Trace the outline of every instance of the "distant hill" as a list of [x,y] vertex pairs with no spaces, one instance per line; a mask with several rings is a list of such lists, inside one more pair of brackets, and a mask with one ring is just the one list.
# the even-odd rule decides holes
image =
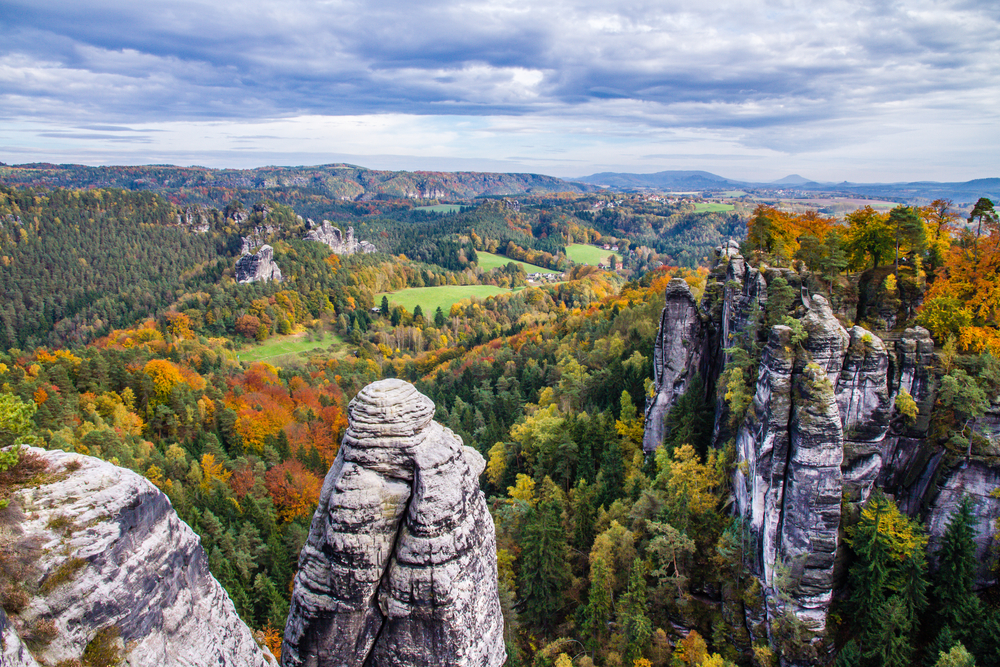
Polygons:
[[0,167],[0,184],[79,188],[112,187],[133,190],[150,190],[167,194],[183,192],[188,202],[218,202],[220,191],[257,191],[269,197],[275,192],[294,190],[306,197],[318,196],[340,201],[368,201],[380,199],[469,199],[486,195],[511,195],[574,191],[583,192],[596,189],[583,183],[569,182],[551,176],[517,173],[402,171],[374,170],[347,164],[334,164],[306,167],[267,167],[245,170],[161,165],[97,167],[37,163]]
[[814,183],[814,181],[805,178],[797,174],[792,174],[781,179],[771,182],[776,185],[803,185],[809,183]]
[[951,199],[956,205],[975,202],[980,196],[1000,201],[1000,178],[985,178],[962,182],[940,182],[862,183],[844,182],[835,184],[814,182],[796,174],[769,183],[733,180],[704,171],[665,171],[648,174],[603,172],[570,180],[582,183],[627,190],[654,189],[678,191],[739,189],[760,190],[797,190],[803,192],[841,193],[846,195],[875,197],[911,203],[928,202],[937,198]]
[[717,189],[739,184],[739,183],[705,171],[664,171],[650,174],[619,173],[606,172],[569,180],[601,186],[630,189],[635,188],[648,188],[682,190],[696,190],[710,188]]

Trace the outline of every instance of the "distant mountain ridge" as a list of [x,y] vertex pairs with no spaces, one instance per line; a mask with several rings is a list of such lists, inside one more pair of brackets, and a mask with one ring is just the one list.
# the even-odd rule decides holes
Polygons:
[[573,191],[584,192],[596,189],[589,185],[538,174],[473,172],[395,171],[375,170],[349,164],[285,167],[271,166],[244,170],[162,165],[97,167],[36,163],[0,167],[0,183],[52,187],[113,187],[134,190],[148,190],[167,193],[183,190],[225,189],[258,191],[299,190],[305,194],[320,195],[343,201],[365,201],[388,198],[403,199],[469,199],[486,195],[510,195]]
[[677,170],[645,174],[604,172],[569,180],[605,187],[628,189],[659,189],[680,191],[738,189],[776,189],[836,193],[877,197],[910,202],[928,201],[941,198],[953,200],[956,204],[975,201],[980,197],[1000,198],[1000,178],[983,178],[962,182],[933,182],[929,181],[890,183],[819,183],[794,174],[773,182],[755,182],[730,179],[706,171],[681,171]]

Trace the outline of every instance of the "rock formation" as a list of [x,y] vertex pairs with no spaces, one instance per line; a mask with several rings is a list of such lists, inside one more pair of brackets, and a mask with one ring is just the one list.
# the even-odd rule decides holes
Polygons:
[[263,245],[256,254],[244,254],[236,263],[234,276],[238,283],[248,283],[274,280],[280,282],[282,277],[281,271],[273,259],[273,248],[269,245]]
[[338,455],[326,478],[310,533],[300,555],[282,651],[283,667],[387,667],[391,665],[461,667],[500,667],[506,658],[498,593],[495,532],[477,477],[484,468],[484,459],[449,430],[433,421],[434,404],[407,382],[391,379],[368,384],[349,404],[349,425]]
[[646,452],[654,451],[664,440],[664,419],[669,410],[684,393],[693,377],[690,369],[698,369],[701,363],[702,345],[701,322],[697,306],[688,285],[683,279],[675,278],[668,285],[665,292],[666,300],[654,349],[654,388],[656,393],[646,408],[645,423],[649,425],[644,434],[643,447]]
[[[28,559],[22,584],[29,597],[22,610],[8,619],[0,618],[0,631],[4,636],[4,665],[54,664],[79,658],[97,634],[113,628],[128,665],[135,667],[213,665],[237,667],[266,667],[275,661],[257,645],[249,628],[240,620],[226,592],[208,571],[206,556],[195,533],[179,519],[166,496],[144,478],[132,472],[88,456],[29,448],[25,449],[45,458],[54,474],[50,482],[14,492],[2,519],[14,552]],[[46,626],[48,639],[32,658],[18,646],[17,634],[26,637]]]
[[[762,586],[761,605],[746,605],[748,629],[755,638],[772,635],[774,624],[791,614],[818,633],[823,630],[836,581],[842,501],[863,504],[876,486],[891,494],[902,511],[922,519],[929,530],[931,555],[964,494],[973,495],[980,587],[997,581],[987,557],[1000,508],[1000,500],[989,493],[1000,484],[1000,462],[984,457],[963,460],[927,438],[935,398],[934,345],[929,333],[920,327],[905,330],[893,346],[858,325],[846,332],[823,297],[804,292],[805,277],[790,270],[749,267],[733,241],[717,249],[717,259],[696,317],[691,297],[676,280],[669,284],[654,355],[655,394],[648,403],[644,448],[648,453],[663,443],[663,420],[681,394],[700,373],[706,397],[716,396],[714,446],[735,441],[737,466],[733,481],[736,512],[743,517],[751,550],[750,569]],[[716,384],[730,357],[725,350],[741,337],[762,348],[752,406],[735,430]],[[793,343],[793,328],[779,325],[768,331],[757,331],[767,300],[767,285],[780,274],[803,295],[794,304],[805,338]],[[905,390],[919,406],[916,420],[905,420],[894,407],[897,396]],[[992,414],[984,418],[984,432],[993,433]],[[804,663],[818,659],[806,649]]]
[[349,227],[345,238],[340,229],[334,226],[327,220],[323,220],[322,225],[308,232],[303,240],[315,241],[323,243],[330,247],[333,252],[339,255],[347,255],[360,252],[365,253],[376,252],[376,247],[368,241],[355,240],[353,227]]

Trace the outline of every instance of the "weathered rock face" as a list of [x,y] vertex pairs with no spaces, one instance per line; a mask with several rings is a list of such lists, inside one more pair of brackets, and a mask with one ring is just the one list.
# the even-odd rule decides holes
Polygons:
[[991,492],[1000,487],[1000,467],[988,465],[982,461],[972,460],[965,464],[960,464],[945,477],[938,493],[930,505],[926,521],[930,538],[929,552],[936,552],[947,527],[964,496],[971,497],[977,561],[977,581],[981,586],[996,584],[997,576],[993,566],[994,535],[997,520],[1000,516],[1000,498],[992,497]]
[[703,348],[702,324],[696,303],[686,282],[676,277],[668,285],[665,291],[665,306],[662,313],[654,353],[654,381],[655,395],[646,407],[643,447],[647,453],[653,451],[664,442],[664,418],[678,399],[688,388],[690,382],[700,367]]
[[[978,586],[987,586],[997,581],[987,556],[1000,508],[1000,500],[989,495],[1000,483],[1000,460],[984,455],[966,460],[928,438],[936,385],[934,343],[925,328],[907,329],[892,346],[858,325],[845,332],[822,296],[801,294],[800,322],[808,337],[799,345],[793,344],[790,327],[774,326],[763,347],[752,407],[734,434],[726,405],[715,389],[728,357],[725,351],[738,335],[763,344],[754,313],[766,307],[767,283],[781,273],[793,288],[805,279],[787,270],[749,268],[733,241],[716,250],[717,259],[700,306],[700,328],[692,325],[682,299],[668,297],[655,352],[657,395],[648,407],[644,448],[650,451],[662,443],[662,423],[677,397],[664,382],[690,382],[692,371],[685,375],[674,369],[699,365],[707,397],[716,396],[714,444],[721,446],[731,438],[735,441],[738,466],[733,478],[736,511],[743,517],[752,547],[751,569],[762,585],[763,605],[746,607],[748,626],[755,638],[772,633],[773,622],[789,612],[814,630],[822,631],[835,585],[841,502],[864,503],[877,485],[893,496],[901,511],[923,520],[929,531],[931,560],[950,518],[964,494],[973,496],[977,550],[981,559]],[[905,389],[919,409],[915,420],[905,420],[895,408],[896,397]],[[992,438],[1000,429],[999,407],[982,419],[982,433]],[[800,658],[803,664],[823,659],[806,649]],[[677,342],[690,338],[699,340],[693,350]]]
[[[257,646],[249,628],[240,620],[226,592],[208,571],[206,556],[195,533],[177,517],[166,496],[140,475],[88,456],[28,448],[44,457],[56,473],[55,481],[15,492],[5,517],[16,552],[35,556],[28,591],[39,591],[21,612],[11,618],[8,632],[25,630],[44,622],[55,628],[54,638],[34,656],[46,665],[79,658],[98,631],[114,626],[119,630],[127,666],[138,667],[213,665],[238,667],[274,665],[274,660]],[[35,664],[22,658],[5,664]]]
[[850,340],[836,387],[836,393],[844,434],[844,484],[852,501],[863,501],[867,499],[882,468],[882,453],[889,427],[892,405],[889,399],[888,378],[889,356],[881,339],[856,325],[849,332]]
[[273,248],[268,245],[263,245],[256,254],[244,254],[237,262],[235,268],[235,279],[240,283],[248,283],[274,280],[280,282],[282,278],[281,271],[273,259]]
[[369,242],[354,239],[354,228],[349,226],[345,237],[340,229],[334,226],[327,220],[323,220],[322,225],[308,232],[303,239],[323,243],[330,247],[333,252],[339,255],[347,255],[360,252],[365,253],[377,252],[375,246]]
[[497,583],[495,532],[478,480],[485,460],[447,429],[432,421],[434,404],[405,381],[389,379],[366,386],[349,405],[349,426],[339,453],[326,478],[308,540],[301,552],[282,651],[283,667],[380,667],[392,665],[423,666],[500,667],[506,658]]
[[802,320],[809,337],[799,346],[793,345],[790,327],[775,326],[763,354],[752,411],[736,436],[739,467],[734,476],[738,510],[749,524],[753,544],[757,545],[754,571],[761,579],[769,618],[790,612],[818,632],[823,630],[833,588],[833,568],[837,549],[842,485],[843,429],[831,375],[839,378],[840,368],[837,350],[844,350],[847,335],[837,324],[824,298],[813,297],[814,309]]

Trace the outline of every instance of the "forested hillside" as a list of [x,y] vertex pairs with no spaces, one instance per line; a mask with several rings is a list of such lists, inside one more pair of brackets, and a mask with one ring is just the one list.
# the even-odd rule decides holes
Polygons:
[[[863,208],[842,221],[760,207],[751,214],[698,212],[693,204],[607,194],[482,200],[454,215],[399,209],[345,217],[383,252],[339,257],[323,244],[300,240],[308,213],[273,201],[190,209],[146,191],[0,188],[0,321],[0,446],[19,441],[95,455],[141,473],[161,489],[201,538],[211,567],[244,618],[277,652],[288,608],[290,584],[324,476],[339,450],[348,402],[364,385],[382,377],[407,378],[436,403],[436,418],[487,458],[482,482],[497,529],[499,581],[510,664],[567,667],[755,664],[939,665],[1000,663],[1000,621],[994,584],[975,575],[974,518],[991,516],[983,498],[958,510],[932,542],[919,505],[910,513],[882,492],[843,499],[836,594],[823,632],[785,617],[769,626],[746,612],[762,605],[766,594],[753,579],[747,528],[736,511],[737,429],[754,408],[764,350],[777,324],[796,355],[809,335],[803,293],[825,297],[844,326],[862,324],[889,340],[917,322],[929,328],[938,346],[924,370],[930,394],[895,398],[892,427],[908,438],[918,423],[926,458],[994,466],[1000,453],[999,294],[1000,222],[987,199],[967,219],[943,203],[882,213]],[[666,287],[679,278],[707,323],[722,313],[727,289],[748,310],[733,338],[718,341],[719,380],[682,392],[668,414],[663,444],[644,455],[645,408],[663,352],[657,338]],[[390,306],[375,295],[411,286],[512,285],[522,289],[483,299],[462,298],[435,313]],[[231,274],[244,237],[270,242],[285,281],[238,285]],[[287,364],[239,361],[260,343],[286,337],[336,335],[340,349],[315,349]],[[523,270],[479,268],[480,251],[567,271],[559,283],[525,286]],[[625,258],[623,267],[570,266],[564,247],[580,243],[616,244]],[[697,264],[717,246],[760,274],[762,290],[752,295],[723,269]],[[33,583],[0,572],[0,601],[10,615]],[[792,562],[780,575],[790,597],[802,575]],[[746,234],[741,248],[723,243]]]

